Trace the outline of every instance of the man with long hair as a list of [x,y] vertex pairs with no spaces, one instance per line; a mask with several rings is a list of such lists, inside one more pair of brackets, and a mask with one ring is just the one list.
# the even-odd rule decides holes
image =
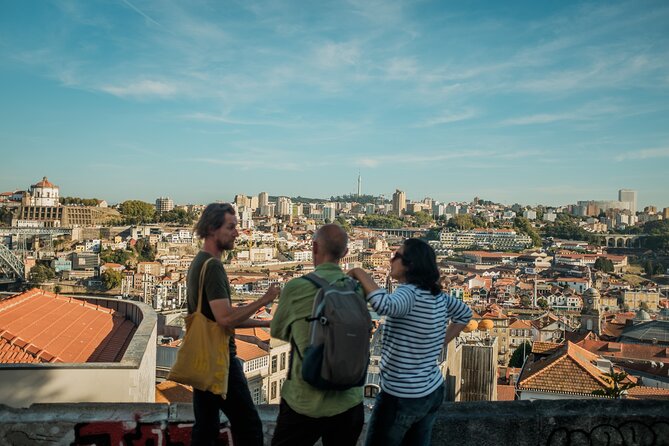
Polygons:
[[[277,288],[271,287],[264,295],[248,305],[237,307],[232,307],[230,285],[221,258],[223,251],[233,249],[238,236],[236,212],[229,203],[212,203],[206,207],[195,227],[196,234],[203,242],[202,250],[195,256],[190,266],[187,279],[188,293],[188,314],[195,312],[197,308],[199,278],[202,267],[207,260],[213,258],[205,272],[201,310],[204,316],[225,328],[232,330],[237,327],[268,327],[270,322],[250,319],[257,311],[275,299],[279,293]],[[232,334],[229,346],[230,353],[228,387],[228,392],[226,398],[208,391],[193,389],[193,405],[195,420],[192,432],[192,445],[213,445],[218,437],[220,426],[219,410],[223,411],[230,422],[233,440],[236,445],[263,445],[262,424],[250,394],[241,363],[236,356],[236,346]]]

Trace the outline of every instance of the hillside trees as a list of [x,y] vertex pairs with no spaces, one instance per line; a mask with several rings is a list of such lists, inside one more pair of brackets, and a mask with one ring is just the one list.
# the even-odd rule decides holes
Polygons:
[[119,205],[119,211],[122,215],[126,224],[137,224],[152,223],[156,221],[156,216],[155,205],[138,200],[127,200]]

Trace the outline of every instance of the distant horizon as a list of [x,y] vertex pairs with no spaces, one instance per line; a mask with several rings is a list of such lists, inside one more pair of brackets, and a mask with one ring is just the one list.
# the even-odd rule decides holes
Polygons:
[[[112,205],[116,205],[128,200],[138,200],[153,204],[159,198],[164,197],[172,199],[175,205],[183,206],[184,205],[201,204],[205,205],[212,202],[233,202],[235,195],[258,196],[259,193],[266,192],[269,197],[276,197],[283,196],[291,198],[295,198],[300,197],[306,199],[327,201],[332,197],[351,195],[355,196],[357,192],[353,192],[330,194],[324,197],[312,196],[307,196],[303,193],[293,194],[278,194],[271,190],[264,190],[253,194],[240,191],[233,193],[225,198],[203,201],[191,200],[179,201],[169,194],[165,194],[150,198],[141,198],[135,196],[118,200],[112,200],[102,196],[87,196],[79,194],[63,193],[63,189],[57,182],[46,176],[49,181],[59,188],[59,197],[72,197],[103,200]],[[497,204],[511,206],[515,204],[534,207],[541,205],[545,207],[558,207],[571,205],[575,205],[579,201],[617,201],[618,197],[618,191],[625,188],[621,188],[613,192],[615,192],[611,198],[579,198],[570,203],[553,204],[549,203],[528,203],[517,200],[509,202],[498,201],[484,196],[474,194],[469,198],[442,200],[433,195],[426,195],[422,197],[412,198],[409,191],[403,190],[407,195],[407,201],[421,201],[425,198],[431,198],[436,201],[447,204],[453,202],[463,203],[464,202],[471,203],[477,196],[480,200],[491,201]],[[645,206],[656,206],[659,212],[668,205],[661,205],[652,203],[648,204],[643,204],[637,190],[637,196],[638,200],[637,211],[642,212]],[[393,191],[386,194],[373,194],[367,193],[363,190],[360,195],[370,195],[376,197],[382,197],[387,200],[392,200]],[[15,188],[11,190],[0,190],[0,193],[5,192],[13,192],[17,190],[22,190],[29,191],[31,185],[35,184],[39,181],[36,180],[27,187],[21,188]],[[44,176],[39,178],[40,181]]]
[[177,203],[230,201],[236,193],[326,197],[357,192],[357,175],[362,175],[362,193],[389,197],[399,188],[415,201],[427,196],[443,202],[470,201],[475,196],[498,203],[559,206],[586,200],[616,200],[619,188],[638,191],[638,210],[646,206],[669,207],[669,2],[659,0],[605,2],[568,0],[557,2],[428,0],[410,3],[401,0],[247,1],[79,0],[59,1],[27,0],[5,3],[0,18],[0,148],[0,190],[23,189],[45,176],[61,187],[63,195],[105,199],[112,204],[134,198],[149,202],[166,195]]

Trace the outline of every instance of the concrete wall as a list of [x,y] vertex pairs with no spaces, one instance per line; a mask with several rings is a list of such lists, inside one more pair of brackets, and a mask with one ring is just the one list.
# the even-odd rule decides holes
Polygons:
[[[535,446],[600,445],[669,445],[669,402],[659,401],[616,400],[565,400],[561,401],[470,402],[443,404],[433,431],[433,445],[482,446],[495,445]],[[191,404],[82,404],[39,404],[26,409],[14,409],[0,405],[0,446],[111,444],[115,445],[152,444],[156,446],[188,444],[193,419]],[[273,435],[278,406],[259,406],[267,445]],[[222,424],[220,436],[223,444],[230,444],[230,434],[227,424]]]
[[77,364],[55,363],[33,364],[4,364],[0,369],[0,403],[15,407],[27,407],[35,403],[94,402],[155,402],[156,332],[156,313],[149,306],[142,303],[100,298],[85,298],[89,302],[122,312],[137,325],[137,329],[120,362],[116,363],[87,363]]

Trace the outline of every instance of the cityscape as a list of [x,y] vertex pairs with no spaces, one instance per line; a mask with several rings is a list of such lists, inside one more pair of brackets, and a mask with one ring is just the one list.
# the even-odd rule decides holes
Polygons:
[[[169,379],[189,323],[189,271],[209,245],[195,227],[210,203],[229,204],[236,220],[220,257],[232,312],[253,307],[243,329],[236,325],[232,343],[267,445],[274,437],[291,389],[297,343],[269,329],[289,309],[292,281],[319,270],[318,233],[332,228],[347,247],[338,264],[366,289],[372,324],[367,372],[360,390],[365,421],[358,444],[363,445],[388,382],[383,355],[392,341],[393,319],[374,306],[369,289],[402,290],[405,281],[394,272],[409,240],[416,239],[435,257],[442,297],[473,317],[452,340],[436,345],[434,371],[445,392],[433,429],[432,444],[487,445],[666,444],[669,433],[669,198],[669,4],[660,0],[607,2],[587,1],[535,2],[370,0],[280,1],[28,0],[3,4],[0,26],[0,445],[190,444],[194,430],[193,387]],[[220,420],[217,444],[240,445],[226,414]]]
[[[619,189],[616,200],[582,200],[560,207],[507,205],[475,197],[469,202],[442,203],[428,197],[418,200],[407,199],[407,192],[396,189],[389,199],[356,193],[324,200],[270,195],[269,191],[254,195],[236,194],[231,201],[239,220],[239,233],[234,248],[223,256],[235,303],[242,304],[313,269],[311,240],[316,229],[326,223],[337,223],[349,233],[348,252],[341,264],[344,270],[360,267],[370,272],[379,286],[395,287],[389,276],[391,256],[407,237],[426,239],[436,252],[444,292],[473,308],[474,318],[461,335],[444,350],[442,368],[446,379],[461,383],[448,389],[450,401],[491,401],[588,398],[610,390],[606,373],[622,373],[629,388],[624,398],[662,400],[669,398],[666,351],[669,344],[669,207],[637,209],[639,197],[635,190]],[[165,380],[183,335],[188,269],[201,244],[192,229],[205,204],[175,204],[171,197],[157,197],[154,203],[130,200],[111,205],[104,200],[70,196],[46,176],[29,187],[0,193],[1,283],[6,292],[0,306],[2,364],[87,364],[124,361],[142,324],[126,314],[123,325],[112,322],[134,303],[158,315],[150,368],[128,401],[189,402],[185,386]],[[251,328],[236,330],[237,355],[242,361],[254,404],[279,404],[290,355],[290,343],[271,338],[267,329]],[[364,393],[370,407],[379,389],[379,350],[384,319],[375,315],[370,362]],[[99,335],[86,338],[88,350],[52,342],[58,335],[77,338],[81,329],[62,327],[62,321],[75,317]],[[3,400],[18,407],[44,401],[45,397],[4,392]],[[80,398],[82,381],[74,387],[60,383],[62,396],[50,400]],[[19,321],[41,306],[39,321],[57,320],[40,328]],[[91,401],[117,401],[112,385],[109,392],[98,392]],[[256,314],[256,318],[271,319],[272,304]],[[98,321],[95,308],[106,308],[107,321]],[[545,369],[543,362],[561,364],[568,369]],[[155,394],[147,394],[148,380],[155,380]],[[93,302],[87,314],[80,314],[84,301]],[[478,367],[470,371],[465,364],[477,357]],[[100,303],[106,299],[123,305]]]

